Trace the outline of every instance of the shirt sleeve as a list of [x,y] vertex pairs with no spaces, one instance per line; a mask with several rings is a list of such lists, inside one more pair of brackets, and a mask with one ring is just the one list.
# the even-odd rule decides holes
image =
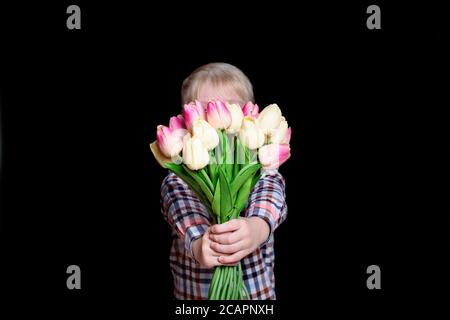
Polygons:
[[177,177],[174,173],[169,173],[163,181],[161,187],[161,210],[164,218],[175,231],[181,239],[184,239],[186,251],[191,258],[195,260],[192,251],[192,245],[193,241],[201,237],[206,231],[211,224],[211,219],[207,210],[196,195],[181,178]]
[[263,171],[261,178],[256,184],[249,198],[246,211],[244,215],[248,217],[259,217],[265,220],[268,224],[270,228],[270,232],[267,241],[272,237],[274,230],[287,218],[287,206],[285,198],[285,181],[282,175],[276,170],[270,170],[266,171]]

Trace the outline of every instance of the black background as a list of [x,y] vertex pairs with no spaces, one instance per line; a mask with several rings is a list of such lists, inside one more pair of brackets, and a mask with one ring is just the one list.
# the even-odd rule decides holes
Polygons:
[[[292,158],[280,169],[287,182],[288,219],[276,232],[276,288],[283,316],[289,312],[363,316],[394,309],[400,314],[422,308],[430,312],[445,301],[448,290],[448,212],[438,206],[445,192],[437,188],[444,177],[438,168],[444,152],[435,148],[446,130],[439,122],[444,105],[442,100],[444,65],[442,22],[438,8],[379,2],[382,12],[382,30],[367,30],[365,10],[370,3],[352,4],[324,3],[289,5],[281,3],[168,3],[157,6],[122,3],[90,3],[80,0],[82,30],[66,29],[66,3],[2,6],[2,61],[1,118],[2,122],[1,251],[1,290],[24,306],[15,311],[40,311],[65,317],[59,306],[71,314],[89,311],[109,316],[121,311],[153,315],[173,298],[168,256],[170,246],[169,230],[159,210],[159,188],[165,172],[152,157],[147,145],[155,139],[155,128],[180,111],[180,83],[199,65],[220,60],[240,67],[253,83],[257,104],[278,103],[293,129]],[[66,268],[73,263],[82,267],[82,291],[66,290]],[[372,264],[381,266],[382,291],[369,291],[366,287],[366,267]],[[433,308],[424,302],[431,298]]]

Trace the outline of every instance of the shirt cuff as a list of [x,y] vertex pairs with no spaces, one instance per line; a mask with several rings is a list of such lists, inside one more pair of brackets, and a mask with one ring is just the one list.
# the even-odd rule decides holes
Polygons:
[[256,205],[249,210],[247,217],[258,217],[263,219],[268,224],[269,228],[269,234],[267,238],[261,245],[265,245],[269,241],[272,236],[275,229],[275,222],[271,212],[267,209],[263,207],[259,207]]
[[192,249],[192,246],[193,242],[203,236],[204,232],[205,233],[209,226],[208,224],[197,224],[199,225],[194,225],[189,227],[186,231],[185,236],[185,248],[188,255],[197,263],[199,262],[195,259]]

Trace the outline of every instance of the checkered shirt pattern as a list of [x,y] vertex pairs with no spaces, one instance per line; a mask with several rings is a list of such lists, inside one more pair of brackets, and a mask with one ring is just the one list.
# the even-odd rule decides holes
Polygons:
[[[192,251],[192,242],[201,237],[213,222],[207,210],[192,190],[178,177],[174,173],[169,173],[162,182],[161,189],[161,210],[165,219],[170,225],[172,229],[172,245],[170,255],[170,265],[174,281],[174,295],[177,300],[200,300],[207,299],[209,287],[214,270],[201,267],[194,257]],[[263,171],[261,178],[256,184],[251,194],[246,208],[240,216],[251,217],[259,217],[265,220],[270,227],[270,233],[268,239],[252,253],[241,260],[244,276],[245,285],[249,291],[251,300],[276,300],[274,272],[274,239],[273,232],[287,217],[287,207],[285,199],[285,180],[277,170]]]

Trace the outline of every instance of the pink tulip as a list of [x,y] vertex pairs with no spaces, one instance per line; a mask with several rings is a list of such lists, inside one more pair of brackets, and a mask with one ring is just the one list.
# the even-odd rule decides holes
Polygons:
[[185,126],[184,119],[182,115],[178,115],[170,118],[169,125],[170,129],[172,129],[173,130],[175,135],[179,135],[182,139],[188,132],[188,131]]
[[291,127],[289,127],[286,132],[286,134],[282,142],[280,143],[284,144],[288,144],[290,143],[291,135]]
[[172,129],[163,125],[157,125],[157,142],[160,150],[165,156],[170,158],[175,156],[179,154],[183,147],[183,142],[182,138],[178,132],[178,129]]
[[185,104],[183,108],[183,114],[185,126],[189,132],[193,132],[192,131],[193,124],[198,118],[205,119],[205,112],[203,107],[200,102],[197,101],[193,102],[188,103],[190,104]]
[[217,129],[227,129],[231,125],[232,119],[231,113],[223,102],[219,100],[213,101],[208,102],[206,115],[208,123],[213,127]]
[[179,115],[170,117],[169,126],[172,129],[186,129],[183,116],[180,113]]
[[254,104],[250,101],[249,100],[242,108],[242,109],[244,116],[250,116],[254,118],[257,118],[259,113],[259,108],[257,104]]
[[262,146],[258,151],[259,160],[262,165],[263,169],[273,169],[277,168],[282,165],[285,161],[289,159],[290,155],[290,146],[281,144],[270,144]]

